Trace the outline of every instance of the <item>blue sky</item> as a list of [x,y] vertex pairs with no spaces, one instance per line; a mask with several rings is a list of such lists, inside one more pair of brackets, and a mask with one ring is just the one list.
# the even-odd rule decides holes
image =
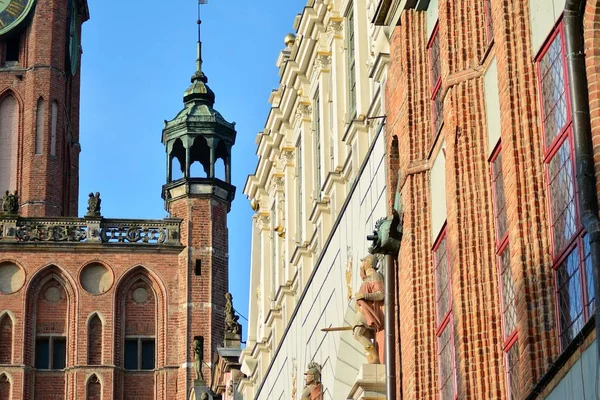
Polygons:
[[[163,120],[171,120],[183,106],[182,96],[195,69],[197,31],[196,24],[197,0],[158,1],[89,0],[91,19],[83,26],[82,43],[83,49],[82,66],[80,140],[82,147],[80,171],[80,215],[84,215],[89,192],[101,191],[103,216],[110,218],[164,218],[166,214],[161,196],[161,188],[165,181],[165,150],[161,143]],[[235,0],[209,0],[209,4],[202,6],[203,69],[209,78],[209,85],[216,93],[216,107],[226,119],[237,123],[237,140],[232,157],[232,176],[237,192],[229,218],[230,244],[230,289],[234,296],[234,306],[247,318],[250,259],[250,234],[252,211],[242,191],[248,174],[254,173],[257,161],[254,142],[256,134],[263,129],[269,108],[268,99],[271,90],[278,85],[278,72],[275,65],[285,34],[291,32],[294,18],[306,4],[306,0],[273,0],[266,2]]]

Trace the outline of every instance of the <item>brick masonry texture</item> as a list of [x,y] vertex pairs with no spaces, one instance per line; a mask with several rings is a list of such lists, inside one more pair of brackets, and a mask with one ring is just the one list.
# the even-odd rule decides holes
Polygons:
[[[388,83],[386,88],[388,168],[388,187],[395,188],[399,169],[404,211],[404,235],[398,262],[396,313],[397,343],[396,364],[401,372],[396,394],[403,399],[438,399],[438,355],[435,318],[436,312],[431,230],[430,167],[445,140],[448,251],[452,268],[452,287],[458,399],[507,399],[496,249],[483,76],[492,59],[497,60],[501,115],[502,164],[509,225],[510,263],[515,285],[515,297],[520,350],[519,358],[520,398],[528,395],[560,355],[557,331],[549,222],[544,169],[538,83],[532,50],[528,1],[490,0],[495,34],[493,45],[487,44],[483,1],[460,2],[439,0],[439,24],[444,107],[444,124],[438,138],[432,142],[429,69],[425,12],[405,10],[391,37]],[[585,17],[585,41],[597,182],[600,175],[600,0],[587,1]],[[547,385],[546,394],[554,387],[583,350],[592,343],[593,333],[557,376]],[[391,207],[394,198],[391,192],[388,201]]]
[[[0,263],[8,262],[18,265],[25,272],[25,283],[13,294],[0,294],[0,400],[72,400],[76,399],[99,400],[187,400],[194,381],[192,342],[197,335],[204,337],[204,361],[210,364],[217,349],[223,343],[225,294],[228,290],[228,243],[227,214],[231,205],[210,195],[190,196],[167,201],[167,210],[173,218],[181,218],[181,246],[134,244],[55,243],[50,242],[8,243],[0,241]],[[20,217],[77,216],[79,137],[79,74],[72,77],[64,73],[67,23],[66,0],[38,0],[33,18],[22,34],[21,66],[29,67],[20,80],[13,71],[0,70],[0,96],[14,95],[19,105],[17,181],[21,204]],[[155,369],[148,371],[124,370],[124,343],[126,338],[153,338],[155,342]],[[36,337],[66,338],[66,368],[61,370],[35,370]],[[93,294],[85,290],[80,278],[82,270],[93,262],[107,267],[112,282],[103,293]],[[35,155],[36,108],[40,97],[46,100],[45,135],[43,155]],[[59,103],[56,156],[50,156],[51,101]],[[203,367],[204,379],[210,384],[210,367]],[[201,275],[194,274],[197,263],[201,264]]]

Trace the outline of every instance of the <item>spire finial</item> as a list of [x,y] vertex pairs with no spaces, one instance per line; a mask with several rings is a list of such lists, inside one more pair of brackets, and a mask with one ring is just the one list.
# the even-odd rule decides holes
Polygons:
[[201,72],[202,70],[202,53],[201,30],[201,5],[203,4],[207,4],[207,0],[199,0],[198,5],[198,16],[197,21],[198,31],[197,54],[197,59],[196,64],[197,72]]
[[198,16],[197,21],[198,31],[197,54],[196,67],[196,71],[192,78],[192,82],[201,81],[205,83],[208,81],[202,70],[202,66],[203,62],[202,57],[201,28],[200,8],[202,4],[207,4],[208,0],[198,0]]

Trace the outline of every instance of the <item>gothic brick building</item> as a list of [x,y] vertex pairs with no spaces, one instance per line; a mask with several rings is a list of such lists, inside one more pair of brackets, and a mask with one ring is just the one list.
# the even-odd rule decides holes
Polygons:
[[387,26],[390,42],[390,61],[386,92],[388,188],[398,187],[403,203],[404,229],[396,285],[396,328],[399,344],[396,350],[397,399],[591,399],[597,396],[599,358],[596,346],[594,270],[599,269],[594,254],[597,229],[583,218],[597,222],[597,181],[600,170],[599,34],[600,1],[532,0],[474,0],[461,2],[450,0],[381,0],[375,20],[377,24]]
[[[163,130],[168,172],[162,195],[171,218],[163,220],[114,220],[102,218],[99,197],[90,194],[89,211],[84,218],[77,218],[79,140],[79,65],[81,24],[89,18],[86,0],[13,0],[0,5],[0,190],[4,197],[0,211],[0,399],[137,399],[188,399],[195,383],[193,340],[201,341],[205,364],[202,368],[204,379],[210,383],[210,357],[223,342],[225,294],[228,288],[228,244],[227,215],[236,190],[230,183],[230,156],[237,132],[213,107],[215,96],[208,86],[199,61],[190,87],[184,94],[184,109]],[[194,177],[192,166],[196,161],[203,166],[207,177]],[[215,165],[221,158],[225,167],[225,177],[216,178]],[[181,164],[181,178],[173,180],[173,160]]]

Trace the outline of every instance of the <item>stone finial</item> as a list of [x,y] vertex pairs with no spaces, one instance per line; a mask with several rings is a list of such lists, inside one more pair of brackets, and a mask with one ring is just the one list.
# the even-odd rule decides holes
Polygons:
[[86,217],[100,217],[101,215],[101,202],[100,193],[96,191],[95,195],[94,193],[90,193],[89,195],[88,202],[88,206],[87,210]]
[[7,190],[3,197],[1,202],[0,215],[5,216],[14,216],[18,215],[19,209],[19,203],[18,194],[16,190],[13,195]]

